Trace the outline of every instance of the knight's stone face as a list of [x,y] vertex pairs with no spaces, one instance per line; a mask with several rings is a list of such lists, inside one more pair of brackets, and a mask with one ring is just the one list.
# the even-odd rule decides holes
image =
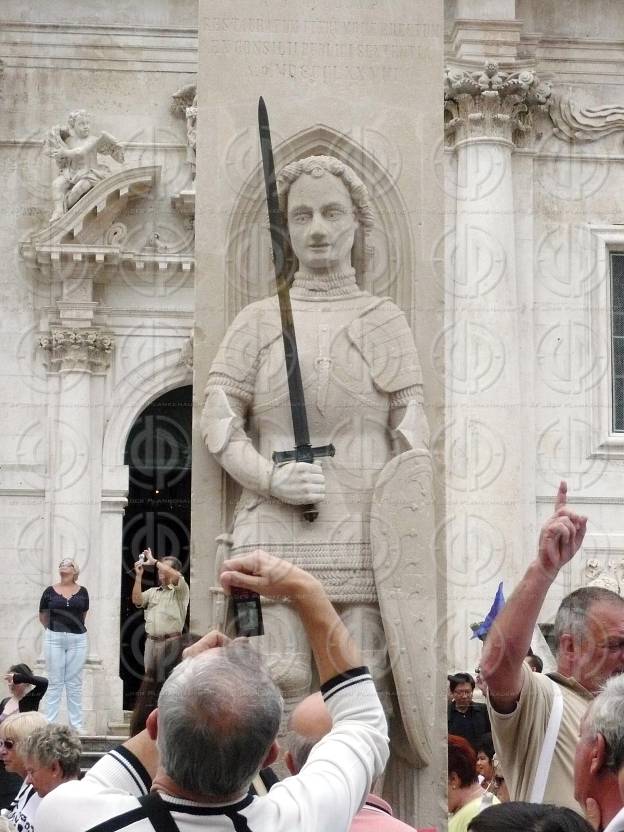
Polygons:
[[350,194],[341,179],[319,168],[311,174],[304,174],[292,184],[288,196],[288,223],[292,247],[302,270],[321,274],[351,269],[351,255],[357,223]]

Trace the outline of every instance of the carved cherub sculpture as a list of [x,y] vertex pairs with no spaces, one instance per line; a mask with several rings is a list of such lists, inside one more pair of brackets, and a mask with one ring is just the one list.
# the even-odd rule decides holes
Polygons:
[[99,181],[104,179],[111,174],[110,168],[98,162],[98,154],[107,155],[122,164],[124,160],[123,148],[117,140],[105,131],[96,135],[91,133],[89,114],[84,110],[76,110],[69,114],[66,127],[54,126],[48,132],[44,141],[45,152],[56,160],[60,173],[52,182],[52,194],[54,206],[50,221],[56,220],[67,211]]
[[[369,229],[375,222],[366,187],[350,167],[329,156],[314,156],[289,164],[277,178],[281,201],[298,267],[290,291],[312,445],[334,444],[336,457],[322,460],[322,464],[298,462],[274,465],[271,452],[291,448],[293,436],[279,312],[276,296],[247,305],[229,327],[209,373],[201,428],[206,444],[224,469],[243,487],[233,523],[232,552],[239,555],[260,547],[314,573],[321,581],[364,650],[369,667],[387,693],[392,686],[384,637],[403,613],[379,613],[382,557],[374,553],[372,514],[377,514],[377,526],[387,522],[375,501],[380,481],[399,483],[404,472],[386,473],[399,460],[424,459],[431,471],[428,428],[422,405],[422,380],[417,351],[405,315],[390,299],[371,295],[359,288],[351,261],[356,229]],[[298,616],[285,605],[274,605],[265,619],[272,669],[289,706],[308,693],[313,682],[310,652]],[[407,571],[419,559],[414,536],[403,550],[397,535],[393,578],[399,587],[408,580]],[[388,516],[396,502],[409,502],[410,533],[420,525],[417,502],[424,496],[410,493],[404,478],[395,497],[387,499]],[[417,677],[414,654],[404,651],[392,667],[398,690]],[[423,743],[414,756],[424,762],[427,730],[421,721],[410,736],[419,735]],[[320,514],[312,524],[303,519],[301,505],[316,504]],[[393,536],[390,516],[380,538]],[[415,644],[414,633],[404,632],[405,642]],[[434,536],[419,527],[424,541]],[[411,717],[417,709],[411,696]]]
[[190,84],[183,87],[173,94],[172,99],[173,99],[171,108],[174,115],[180,115],[184,116],[186,121],[187,141],[187,160],[191,168],[191,174],[194,183],[196,172],[196,154],[197,132],[198,101],[196,84]]

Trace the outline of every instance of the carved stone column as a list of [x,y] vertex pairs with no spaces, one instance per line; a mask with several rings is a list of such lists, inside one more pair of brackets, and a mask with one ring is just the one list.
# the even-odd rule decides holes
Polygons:
[[[522,306],[517,288],[523,272],[517,268],[512,157],[516,144],[527,140],[532,126],[532,113],[546,102],[551,92],[530,70],[513,73],[501,71],[496,63],[488,60],[482,70],[447,69],[445,77],[445,116],[447,136],[456,157],[456,222],[447,245],[448,258],[447,375],[449,414],[447,425],[447,492],[449,524],[447,530],[449,609],[464,609],[464,615],[452,617],[451,651],[464,668],[476,657],[468,652],[469,623],[485,616],[501,579],[507,592],[535,542],[523,540],[524,520],[531,509],[523,481],[523,457],[526,429],[524,421],[528,402],[521,375]],[[474,599],[468,609],[466,597]]]
[[[111,638],[110,621],[119,622],[118,578],[116,569],[112,574],[105,553],[100,551],[100,515],[102,464],[101,452],[104,393],[103,383],[113,349],[112,335],[96,327],[70,328],[62,326],[53,326],[39,339],[49,376],[48,419],[48,472],[46,492],[46,507],[48,535],[47,546],[50,577],[56,576],[58,562],[63,557],[74,557],[81,567],[80,582],[89,589],[91,606],[87,621],[89,636],[89,653],[83,681],[83,709],[85,730],[91,733],[105,733],[112,703],[121,704],[121,691],[118,677],[119,649],[118,638]],[[108,591],[112,581],[116,584],[114,594]]]

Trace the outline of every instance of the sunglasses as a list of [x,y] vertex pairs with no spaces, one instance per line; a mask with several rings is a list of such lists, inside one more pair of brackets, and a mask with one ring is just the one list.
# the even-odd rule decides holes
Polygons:
[[71,566],[72,567],[74,567],[74,562],[71,560],[64,560],[59,563],[59,568]]
[[8,750],[10,750],[14,747],[15,743],[14,741],[10,740],[0,740],[0,748],[4,748]]

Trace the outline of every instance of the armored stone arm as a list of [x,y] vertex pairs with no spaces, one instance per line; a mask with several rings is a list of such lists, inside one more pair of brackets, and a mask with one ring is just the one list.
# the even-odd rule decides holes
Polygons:
[[244,428],[246,416],[246,405],[240,398],[221,389],[215,389],[207,397],[202,415],[200,429],[207,446],[225,470],[242,486],[266,497],[271,496],[291,505],[317,504],[325,498],[325,482],[321,465],[298,462],[277,466],[257,451]]
[[427,418],[422,403],[422,386],[416,385],[406,392],[412,397],[406,403],[392,408],[390,412],[389,426],[391,431],[393,456],[409,450],[429,450],[430,434]]

